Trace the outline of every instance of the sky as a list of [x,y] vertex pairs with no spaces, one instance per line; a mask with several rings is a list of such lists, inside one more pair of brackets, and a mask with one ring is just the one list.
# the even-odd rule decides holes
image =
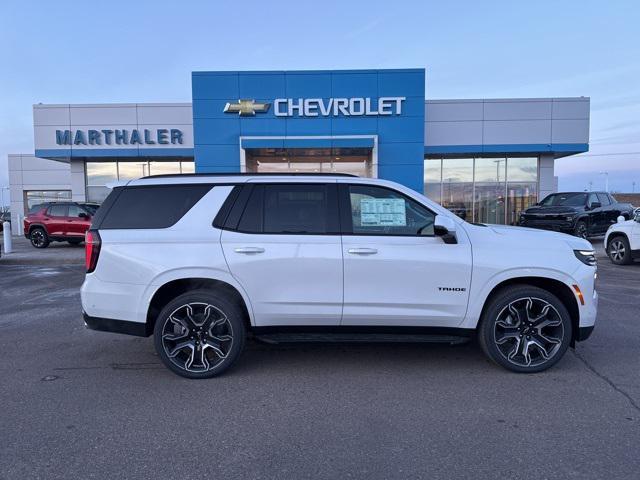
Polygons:
[[555,161],[561,190],[603,189],[606,176],[613,191],[640,191],[640,1],[452,1],[362,1],[326,0],[315,2],[301,0],[285,1],[117,1],[101,2],[0,0],[0,185],[8,185],[7,153],[33,153],[32,104],[41,103],[191,102],[191,72],[195,70],[294,70],[299,69],[426,68],[426,93],[427,99],[580,96],[591,97],[590,152]]

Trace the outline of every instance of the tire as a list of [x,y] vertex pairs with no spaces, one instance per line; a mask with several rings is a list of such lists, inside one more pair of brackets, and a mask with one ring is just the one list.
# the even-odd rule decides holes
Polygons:
[[609,240],[606,251],[609,258],[610,258],[611,262],[617,265],[627,265],[632,263],[632,256],[629,242],[626,236],[622,235],[617,235]]
[[227,295],[220,292],[209,290],[195,290],[181,295],[167,304],[157,317],[154,329],[154,342],[156,350],[165,366],[175,373],[185,378],[196,379],[210,378],[219,375],[232,366],[239,357],[244,347],[246,336],[243,308]]
[[514,285],[501,290],[490,299],[483,314],[478,331],[478,337],[482,350],[494,362],[509,370],[519,373],[534,373],[543,371],[553,366],[562,358],[570,344],[572,336],[572,324],[570,316],[566,308],[556,296],[541,288],[525,285]]
[[75,246],[79,245],[84,241],[81,239],[70,239],[72,240],[67,240],[69,244]]
[[46,248],[50,245],[50,240],[44,228],[40,227],[36,227],[31,230],[29,237],[32,245],[36,248]]
[[574,228],[574,236],[575,236],[586,239],[588,235],[588,228],[587,223],[581,220],[576,223],[576,224]]

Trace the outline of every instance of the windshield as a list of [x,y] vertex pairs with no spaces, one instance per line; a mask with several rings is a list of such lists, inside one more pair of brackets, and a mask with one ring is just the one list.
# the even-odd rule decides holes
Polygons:
[[540,204],[544,206],[582,206],[586,204],[587,197],[587,193],[570,193],[562,194],[552,194],[546,197]]

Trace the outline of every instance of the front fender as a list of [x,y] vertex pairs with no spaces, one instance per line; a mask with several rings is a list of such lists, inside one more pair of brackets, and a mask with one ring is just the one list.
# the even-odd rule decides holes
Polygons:
[[572,276],[559,270],[547,268],[515,268],[498,272],[486,280],[480,285],[472,285],[471,291],[469,297],[469,306],[466,317],[460,326],[463,328],[475,329],[480,319],[484,305],[489,297],[496,287],[504,282],[515,280],[519,278],[534,277],[544,279],[551,279],[561,282],[571,289],[571,286],[576,283]]
[[155,277],[148,286],[141,297],[139,302],[137,314],[139,321],[146,322],[147,314],[151,300],[157,291],[163,286],[171,281],[198,278],[220,281],[229,284],[239,292],[245,303],[250,319],[251,325],[254,325],[254,315],[252,305],[246,292],[243,288],[228,271],[218,269],[201,267],[201,268],[190,267],[188,268],[178,268],[166,271]]

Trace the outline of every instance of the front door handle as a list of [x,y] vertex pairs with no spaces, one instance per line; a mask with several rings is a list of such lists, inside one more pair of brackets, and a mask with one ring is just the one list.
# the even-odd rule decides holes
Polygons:
[[350,248],[352,249],[348,249],[348,253],[352,254],[361,255],[370,255],[378,253],[377,249],[371,248]]
[[236,248],[233,250],[237,253],[246,254],[253,254],[264,253],[265,249],[260,247],[241,247],[240,248]]

